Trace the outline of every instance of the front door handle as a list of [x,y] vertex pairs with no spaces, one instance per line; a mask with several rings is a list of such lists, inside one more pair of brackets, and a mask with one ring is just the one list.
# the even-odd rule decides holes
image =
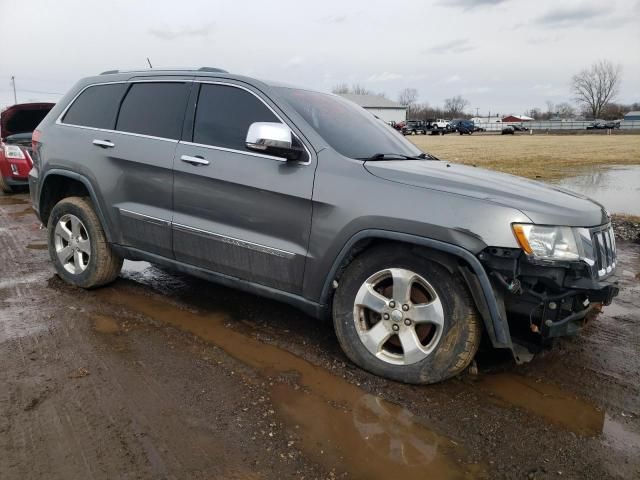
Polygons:
[[202,157],[203,156],[195,156],[183,155],[180,157],[181,161],[188,163],[195,166],[202,166],[209,165],[210,162]]
[[106,140],[94,139],[92,143],[97,146],[99,146],[103,148],[112,148],[116,146],[113,142]]

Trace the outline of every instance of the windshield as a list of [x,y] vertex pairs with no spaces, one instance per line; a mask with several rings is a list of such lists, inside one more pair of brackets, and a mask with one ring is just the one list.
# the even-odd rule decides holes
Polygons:
[[351,102],[338,96],[310,91],[285,87],[275,87],[278,92],[318,133],[332,148],[344,156],[356,159],[365,159],[382,154],[395,154],[407,157],[416,157],[422,153],[419,149],[409,142],[399,133],[384,122],[362,108]]

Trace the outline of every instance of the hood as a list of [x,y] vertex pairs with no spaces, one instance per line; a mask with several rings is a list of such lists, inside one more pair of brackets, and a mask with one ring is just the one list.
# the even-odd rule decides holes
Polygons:
[[18,104],[8,107],[0,113],[0,135],[2,139],[12,135],[23,133],[30,133],[34,131],[39,124],[53,107],[56,104],[50,103],[27,103],[23,104]]
[[558,187],[516,176],[444,161],[414,160],[396,160],[392,161],[369,161],[365,163],[366,170],[378,177],[394,182],[461,195],[518,209],[537,224],[576,226],[588,227],[602,224],[608,221],[606,210],[599,204],[583,196]]

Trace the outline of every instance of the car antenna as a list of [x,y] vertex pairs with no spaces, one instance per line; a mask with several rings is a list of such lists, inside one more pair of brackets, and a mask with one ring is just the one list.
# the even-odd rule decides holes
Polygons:
[[150,61],[149,57],[146,57],[146,59],[149,65],[150,69],[154,68],[153,67]]

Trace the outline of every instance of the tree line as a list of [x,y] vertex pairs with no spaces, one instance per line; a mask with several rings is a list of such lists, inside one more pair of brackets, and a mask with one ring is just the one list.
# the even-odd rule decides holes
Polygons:
[[[585,118],[611,120],[622,118],[625,113],[634,110],[640,110],[640,103],[624,104],[614,102],[620,88],[622,70],[620,65],[615,65],[607,60],[600,60],[572,77],[570,89],[573,96],[574,103],[566,101],[555,104],[550,101],[546,101],[546,109],[538,108],[532,108],[524,114],[536,120],[565,119],[571,119],[579,115]],[[419,91],[414,88],[406,88],[398,93],[398,102],[407,108],[407,119],[424,120],[435,118],[468,118],[472,116],[464,111],[471,103],[460,95],[445,99],[442,106],[432,106],[427,102],[419,102]],[[377,93],[358,83],[349,86],[346,82],[333,86],[332,92],[338,94],[380,95],[386,98],[385,94]]]

